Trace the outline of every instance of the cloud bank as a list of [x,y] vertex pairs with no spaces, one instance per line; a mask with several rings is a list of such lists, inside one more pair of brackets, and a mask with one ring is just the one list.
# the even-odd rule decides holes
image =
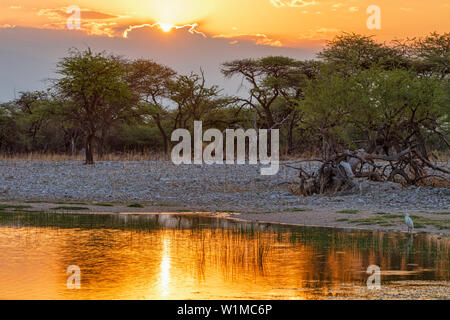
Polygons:
[[244,35],[236,37],[206,37],[199,33],[191,32],[189,27],[172,30],[168,33],[164,33],[156,26],[150,27],[135,28],[129,31],[126,38],[121,37],[97,36],[88,35],[82,31],[53,30],[17,27],[0,29],[0,75],[0,101],[4,102],[14,98],[19,91],[43,89],[49,85],[47,79],[56,77],[55,71],[57,61],[66,55],[69,49],[75,47],[80,49],[91,48],[97,51],[106,51],[132,58],[147,58],[169,66],[183,74],[204,69],[209,83],[219,85],[229,94],[235,94],[240,85],[240,81],[224,79],[220,73],[220,65],[225,62],[236,59],[252,57],[256,58],[272,55],[281,55],[288,56],[298,59],[312,59],[320,47],[319,43],[310,43],[309,49],[279,47],[270,42],[273,41],[262,35]]

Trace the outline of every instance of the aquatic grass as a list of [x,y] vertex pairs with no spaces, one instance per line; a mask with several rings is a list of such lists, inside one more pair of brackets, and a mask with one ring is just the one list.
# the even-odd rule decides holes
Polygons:
[[341,219],[337,219],[334,221],[339,222],[347,222],[350,220],[347,218],[339,218]]
[[0,210],[12,209],[13,210],[20,210],[33,208],[32,206],[26,205],[14,205],[0,204]]
[[365,218],[359,219],[351,220],[348,222],[352,224],[363,225],[375,225],[387,227],[390,226],[395,226],[396,224],[388,220],[381,218],[376,217],[374,218]]
[[257,263],[260,269],[264,269],[265,261],[267,256],[268,256],[270,248],[270,245],[268,245],[262,241],[258,238],[256,252],[257,250],[256,257]]
[[67,206],[63,206],[59,207],[56,207],[51,209],[51,210],[55,210],[59,211],[57,210],[72,211],[78,211],[89,210],[88,208],[84,207],[79,207],[73,206],[75,207]]
[[126,207],[133,208],[144,208],[144,206],[142,204],[138,203],[134,203],[130,204]]
[[392,223],[386,222],[380,222],[379,225],[382,226],[386,226],[386,227],[390,226],[394,226],[397,225]]
[[383,215],[383,218],[390,219],[402,219],[405,217],[402,215],[391,214],[390,214]]
[[414,215],[411,216],[414,222],[415,228],[418,228],[423,227],[427,225],[429,226],[433,226],[441,230],[443,230],[450,229],[450,219],[433,219],[431,218]]
[[111,203],[92,203],[93,206],[109,207],[113,207],[115,205]]
[[358,214],[359,212],[359,210],[345,209],[346,210],[341,210],[336,212],[336,213],[345,214]]
[[[355,219],[348,222],[350,223],[360,225],[370,225],[389,226],[393,226],[401,224],[403,225],[403,215],[388,214],[384,214],[376,217],[365,218],[361,219]],[[419,229],[424,228],[427,226],[432,226],[440,230],[445,230],[450,229],[450,219],[441,220],[439,219],[433,219],[425,217],[413,215],[411,217],[414,222],[415,229]]]
[[85,202],[73,201],[60,201],[56,202],[52,202],[53,204],[64,205],[87,205],[89,204]]
[[309,209],[305,208],[288,208],[283,211],[288,212],[303,212],[310,211]]

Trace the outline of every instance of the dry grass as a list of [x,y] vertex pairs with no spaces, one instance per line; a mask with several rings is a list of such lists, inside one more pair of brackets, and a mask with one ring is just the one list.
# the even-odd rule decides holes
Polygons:
[[[12,154],[4,154],[0,153],[0,160],[17,161],[85,161],[85,155],[83,154],[74,155],[51,153],[34,153]],[[109,154],[105,154],[101,160],[94,156],[94,160],[99,161],[133,161],[156,160],[168,160],[171,158],[162,152],[156,152],[152,153],[131,153]],[[280,155],[280,160],[285,161],[300,159],[306,159],[315,157],[308,154],[295,154],[293,155]]]
[[450,151],[448,150],[444,151],[433,151],[431,154],[433,155],[433,159],[432,160],[440,162],[449,163],[450,161]]
[[[21,161],[85,161],[85,155],[83,154],[74,155],[55,153],[43,153],[33,152],[32,153],[10,154],[0,153],[0,160]],[[133,161],[156,160],[169,160],[171,155],[166,155],[162,152],[150,152],[140,153],[129,152],[127,153],[117,153],[105,154],[101,160],[94,154],[95,161]],[[320,154],[313,152],[303,152],[305,153],[285,154],[280,154],[280,161],[294,161],[300,159],[311,159],[320,158]],[[436,162],[446,163],[446,164],[450,162],[450,155],[443,153],[434,153],[437,157]]]
[[422,186],[429,186],[433,187],[438,188],[450,187],[450,181],[444,177],[440,178],[436,177],[429,177],[431,178],[424,179],[420,181],[419,185]]
[[[0,160],[13,161],[78,161],[83,162],[85,159],[85,155],[79,155],[57,154],[55,153],[29,153],[25,154],[0,154]],[[96,157],[95,160],[98,161],[133,161],[156,160],[166,160],[170,158],[163,153],[124,153],[122,154],[105,154],[101,160]]]

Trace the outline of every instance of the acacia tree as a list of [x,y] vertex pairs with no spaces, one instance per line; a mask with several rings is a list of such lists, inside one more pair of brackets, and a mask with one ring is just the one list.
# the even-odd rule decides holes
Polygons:
[[264,121],[269,128],[275,127],[276,121],[273,111],[273,107],[276,100],[282,96],[282,90],[287,85],[282,77],[290,73],[290,67],[295,65],[295,60],[285,57],[269,57],[256,60],[254,59],[245,59],[224,63],[221,70],[225,77],[230,78],[236,75],[242,76],[250,86],[248,98],[239,98],[243,106],[250,106],[255,111],[259,118]]
[[342,145],[349,141],[346,136],[348,129],[349,121],[356,112],[357,108],[363,109],[364,99],[368,99],[366,95],[362,95],[365,83],[358,83],[353,75],[349,79],[336,71],[336,66],[329,65],[322,67],[317,77],[309,81],[304,91],[305,98],[298,102],[303,112],[303,119],[299,124],[300,128],[304,129],[311,133],[322,145],[322,158],[328,159],[338,152],[342,150]]
[[318,54],[318,58],[330,64],[334,64],[339,66],[339,72],[346,74],[351,74],[356,73],[360,70],[364,70],[369,69],[375,65],[385,70],[402,69],[409,69],[413,63],[408,56],[407,51],[397,45],[387,45],[383,43],[379,43],[374,40],[372,36],[367,36],[354,33],[342,33],[327,43],[326,47]]
[[[324,163],[315,174],[310,175],[301,170],[302,179],[299,189],[301,194],[307,194],[354,190],[358,186],[352,181],[353,176],[366,177],[379,181],[396,181],[408,184],[415,184],[425,181],[429,176],[427,168],[446,174],[450,173],[447,169],[438,167],[431,162],[426,145],[427,138],[434,135],[446,142],[445,137],[448,133],[447,120],[449,105],[448,85],[437,77],[420,77],[414,71],[398,70],[387,71],[377,68],[371,68],[349,76],[331,71],[322,73],[320,77],[310,82],[305,92],[305,98],[302,102],[305,113],[305,122],[314,134],[321,137],[324,147],[323,157],[318,160]],[[365,137],[363,147],[356,152],[357,144],[348,133],[352,133],[358,137]],[[373,160],[385,160],[384,164],[377,164]],[[344,166],[342,162],[347,162],[351,168]],[[443,179],[447,179],[434,173],[434,176]]]
[[48,116],[48,109],[51,108],[52,102],[47,92],[43,91],[35,91],[33,92],[20,92],[19,98],[13,101],[15,117],[15,121],[17,122],[18,126],[23,128],[26,133],[26,136],[30,138],[27,149],[33,151],[40,148],[38,141],[39,135],[43,128],[50,120]]
[[293,150],[293,135],[294,129],[297,123],[301,118],[301,110],[297,107],[299,99],[303,98],[303,90],[306,85],[306,81],[315,77],[317,73],[320,63],[316,61],[299,61],[286,57],[274,56],[258,59],[246,59],[229,62],[222,65],[222,73],[228,78],[235,76],[242,76],[246,84],[250,86],[248,90],[250,96],[246,98],[238,98],[242,108],[249,107],[255,112],[254,128],[257,129],[257,117],[260,123],[271,129],[280,128],[286,128],[286,132],[288,144],[288,150]]
[[228,105],[233,99],[227,98],[220,95],[221,90],[216,86],[207,87],[206,80],[202,70],[200,74],[192,73],[188,75],[179,75],[176,80],[170,84],[170,92],[169,97],[175,105],[175,109],[172,114],[173,130],[180,128],[189,128],[189,122],[202,120],[213,111],[220,109]]
[[127,78],[131,88],[137,93],[140,99],[139,108],[141,117],[150,116],[156,124],[161,135],[165,154],[168,154],[168,147],[169,137],[167,133],[163,122],[168,118],[169,112],[167,100],[170,96],[170,88],[176,74],[176,72],[170,68],[159,64],[150,60],[142,59],[133,61],[129,65],[129,72]]
[[101,131],[103,137],[111,125],[125,116],[129,110],[132,97],[132,93],[125,80],[126,70],[125,65],[120,57],[115,56],[104,53],[93,53],[90,48],[84,51],[71,50],[69,56],[62,59],[57,65],[57,73],[62,76],[55,81],[57,92],[68,102],[63,105],[65,116],[79,123],[85,135],[86,164],[93,164],[93,145],[97,132]]
[[10,103],[0,104],[0,151],[5,152],[12,152],[17,151],[18,147],[17,145],[20,140],[20,130],[17,125],[15,119],[14,106]]
[[450,32],[445,34],[432,33],[425,37],[417,39],[412,46],[412,50],[415,56],[422,64],[424,69],[429,71],[433,75],[438,75],[442,79],[446,78],[450,73]]

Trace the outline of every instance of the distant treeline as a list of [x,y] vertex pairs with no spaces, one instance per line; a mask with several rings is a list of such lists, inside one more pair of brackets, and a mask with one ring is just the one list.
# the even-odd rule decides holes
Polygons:
[[146,59],[131,60],[113,54],[71,49],[68,56],[57,62],[57,78],[51,81],[47,91],[21,92],[17,99],[0,105],[0,152],[12,154],[33,152],[74,154],[85,151],[87,163],[93,163],[95,153],[100,159],[104,153],[125,152],[169,152],[172,146],[170,139],[172,131],[179,128],[192,129],[194,120],[202,120],[204,128],[280,129],[281,152],[287,154],[307,152],[318,152],[325,156],[347,149],[356,149],[387,154],[415,145],[428,157],[429,150],[448,150],[450,102],[450,33],[441,34],[433,33],[426,37],[388,43],[377,43],[372,37],[345,33],[330,41],[314,60],[299,61],[287,57],[273,56],[260,59],[243,59],[225,63],[220,67],[224,77],[233,78],[242,85],[240,96],[226,96],[219,87],[207,85],[203,72],[180,75],[168,67]]

